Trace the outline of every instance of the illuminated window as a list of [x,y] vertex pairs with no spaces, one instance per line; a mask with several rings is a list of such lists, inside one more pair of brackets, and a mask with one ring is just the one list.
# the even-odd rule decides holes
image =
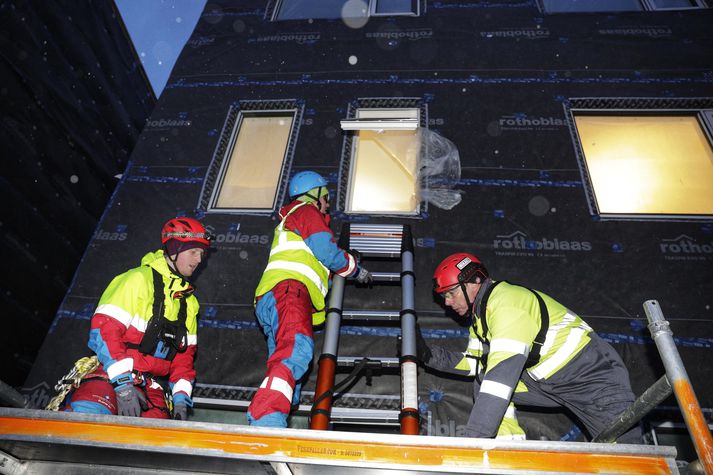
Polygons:
[[704,8],[705,6],[702,1],[692,0],[648,0],[646,3],[650,4],[650,9],[660,10],[673,9],[677,10],[682,9],[700,8]]
[[289,100],[285,103],[259,102],[243,102],[241,108],[235,107],[230,112],[201,194],[201,207],[208,212],[237,213],[272,213],[283,199],[286,177],[292,157],[292,146],[296,138],[301,109]]
[[711,144],[710,111],[677,109],[645,110],[626,109],[592,110],[572,108],[571,114],[577,137],[581,168],[592,212],[605,219],[709,219],[713,214],[713,148]]
[[703,0],[538,0],[541,10],[547,13],[597,12],[633,11],[654,10],[677,10],[707,8]]
[[[350,120],[342,121],[342,128],[350,131],[345,146],[345,154],[343,158],[342,175],[344,180],[342,207],[346,213],[418,215],[420,211],[419,178],[418,174],[421,146],[417,127],[424,122],[421,109],[411,99],[391,101],[390,107],[385,107],[385,101],[365,102],[373,107],[356,107],[350,110]],[[409,101],[411,106],[405,107]]]
[[370,16],[405,16],[419,16],[420,0],[277,0],[272,4],[268,5],[268,11],[272,8],[272,21],[312,19],[366,18]]

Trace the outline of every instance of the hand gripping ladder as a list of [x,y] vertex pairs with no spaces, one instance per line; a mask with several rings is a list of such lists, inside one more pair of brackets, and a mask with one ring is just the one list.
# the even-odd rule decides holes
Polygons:
[[[336,366],[356,366],[360,364],[375,364],[382,368],[400,366],[401,376],[401,403],[399,417],[401,434],[417,435],[419,431],[416,346],[415,331],[416,316],[414,306],[413,242],[410,225],[385,225],[344,223],[340,237],[340,248],[358,250],[363,258],[400,258],[402,267],[401,273],[372,272],[375,283],[401,281],[402,307],[400,311],[342,310],[345,279],[336,275],[332,283],[326,320],[323,350],[319,360],[319,367],[314,402],[311,413],[310,429],[327,430],[330,421]],[[378,321],[393,321],[399,318],[401,326],[401,358],[364,359],[359,357],[337,357],[341,320]]]

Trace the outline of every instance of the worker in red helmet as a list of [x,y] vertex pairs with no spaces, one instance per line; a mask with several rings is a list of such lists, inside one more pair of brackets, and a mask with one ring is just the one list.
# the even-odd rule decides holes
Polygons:
[[[85,376],[80,386],[69,397],[64,406],[65,411],[140,417],[185,419],[192,404],[191,395],[195,378],[194,359],[197,341],[197,317],[199,306],[189,279],[201,264],[210,245],[210,234],[198,220],[186,217],[177,217],[166,222],[161,233],[162,249],[146,254],[138,267],[133,268],[115,277],[104,291],[92,318],[88,345],[95,353],[100,364],[97,370]],[[164,387],[157,378],[167,378],[169,387]]]
[[[433,276],[433,289],[453,311],[463,318],[470,318],[469,342],[465,352],[453,352],[437,346],[427,344],[418,330],[418,358],[428,367],[447,372],[474,377],[474,403],[465,430],[465,436],[507,439],[525,439],[525,433],[517,422],[515,405],[553,408],[565,407],[577,417],[593,439],[634,402],[628,372],[617,352],[594,332],[578,315],[544,293],[504,281],[494,281],[479,258],[470,253],[457,253],[447,257],[437,266]],[[625,443],[641,443],[641,430],[637,425],[617,439]]]

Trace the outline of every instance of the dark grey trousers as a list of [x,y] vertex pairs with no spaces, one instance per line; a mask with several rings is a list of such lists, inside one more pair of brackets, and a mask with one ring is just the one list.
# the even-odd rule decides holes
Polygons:
[[[512,399],[515,404],[543,407],[564,407],[570,410],[585,427],[591,437],[595,437],[603,430],[634,402],[635,398],[631,388],[628,372],[619,355],[613,347],[592,332],[590,334],[591,340],[574,359],[548,379],[536,381],[524,371],[521,378],[529,391],[525,393],[514,393]],[[640,427],[637,425],[618,438],[618,442],[640,444],[642,435]]]

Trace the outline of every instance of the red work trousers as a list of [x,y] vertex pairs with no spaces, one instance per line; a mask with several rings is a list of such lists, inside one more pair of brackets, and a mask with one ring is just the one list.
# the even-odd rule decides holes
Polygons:
[[[97,370],[85,376],[79,387],[70,394],[65,402],[64,411],[74,412],[117,415],[117,408],[115,391],[101,365]],[[145,393],[149,409],[142,412],[141,417],[165,419],[170,418],[163,388],[150,378],[146,378],[145,384],[138,388]]]
[[298,403],[300,387],[297,383],[307,370],[312,360],[314,347],[312,325],[312,316],[313,308],[309,293],[305,285],[295,280],[286,280],[279,283],[259,299],[256,306],[256,314],[263,331],[267,338],[268,356],[266,376],[252,400],[248,410],[248,420],[251,425],[274,427],[285,427],[292,403]]

